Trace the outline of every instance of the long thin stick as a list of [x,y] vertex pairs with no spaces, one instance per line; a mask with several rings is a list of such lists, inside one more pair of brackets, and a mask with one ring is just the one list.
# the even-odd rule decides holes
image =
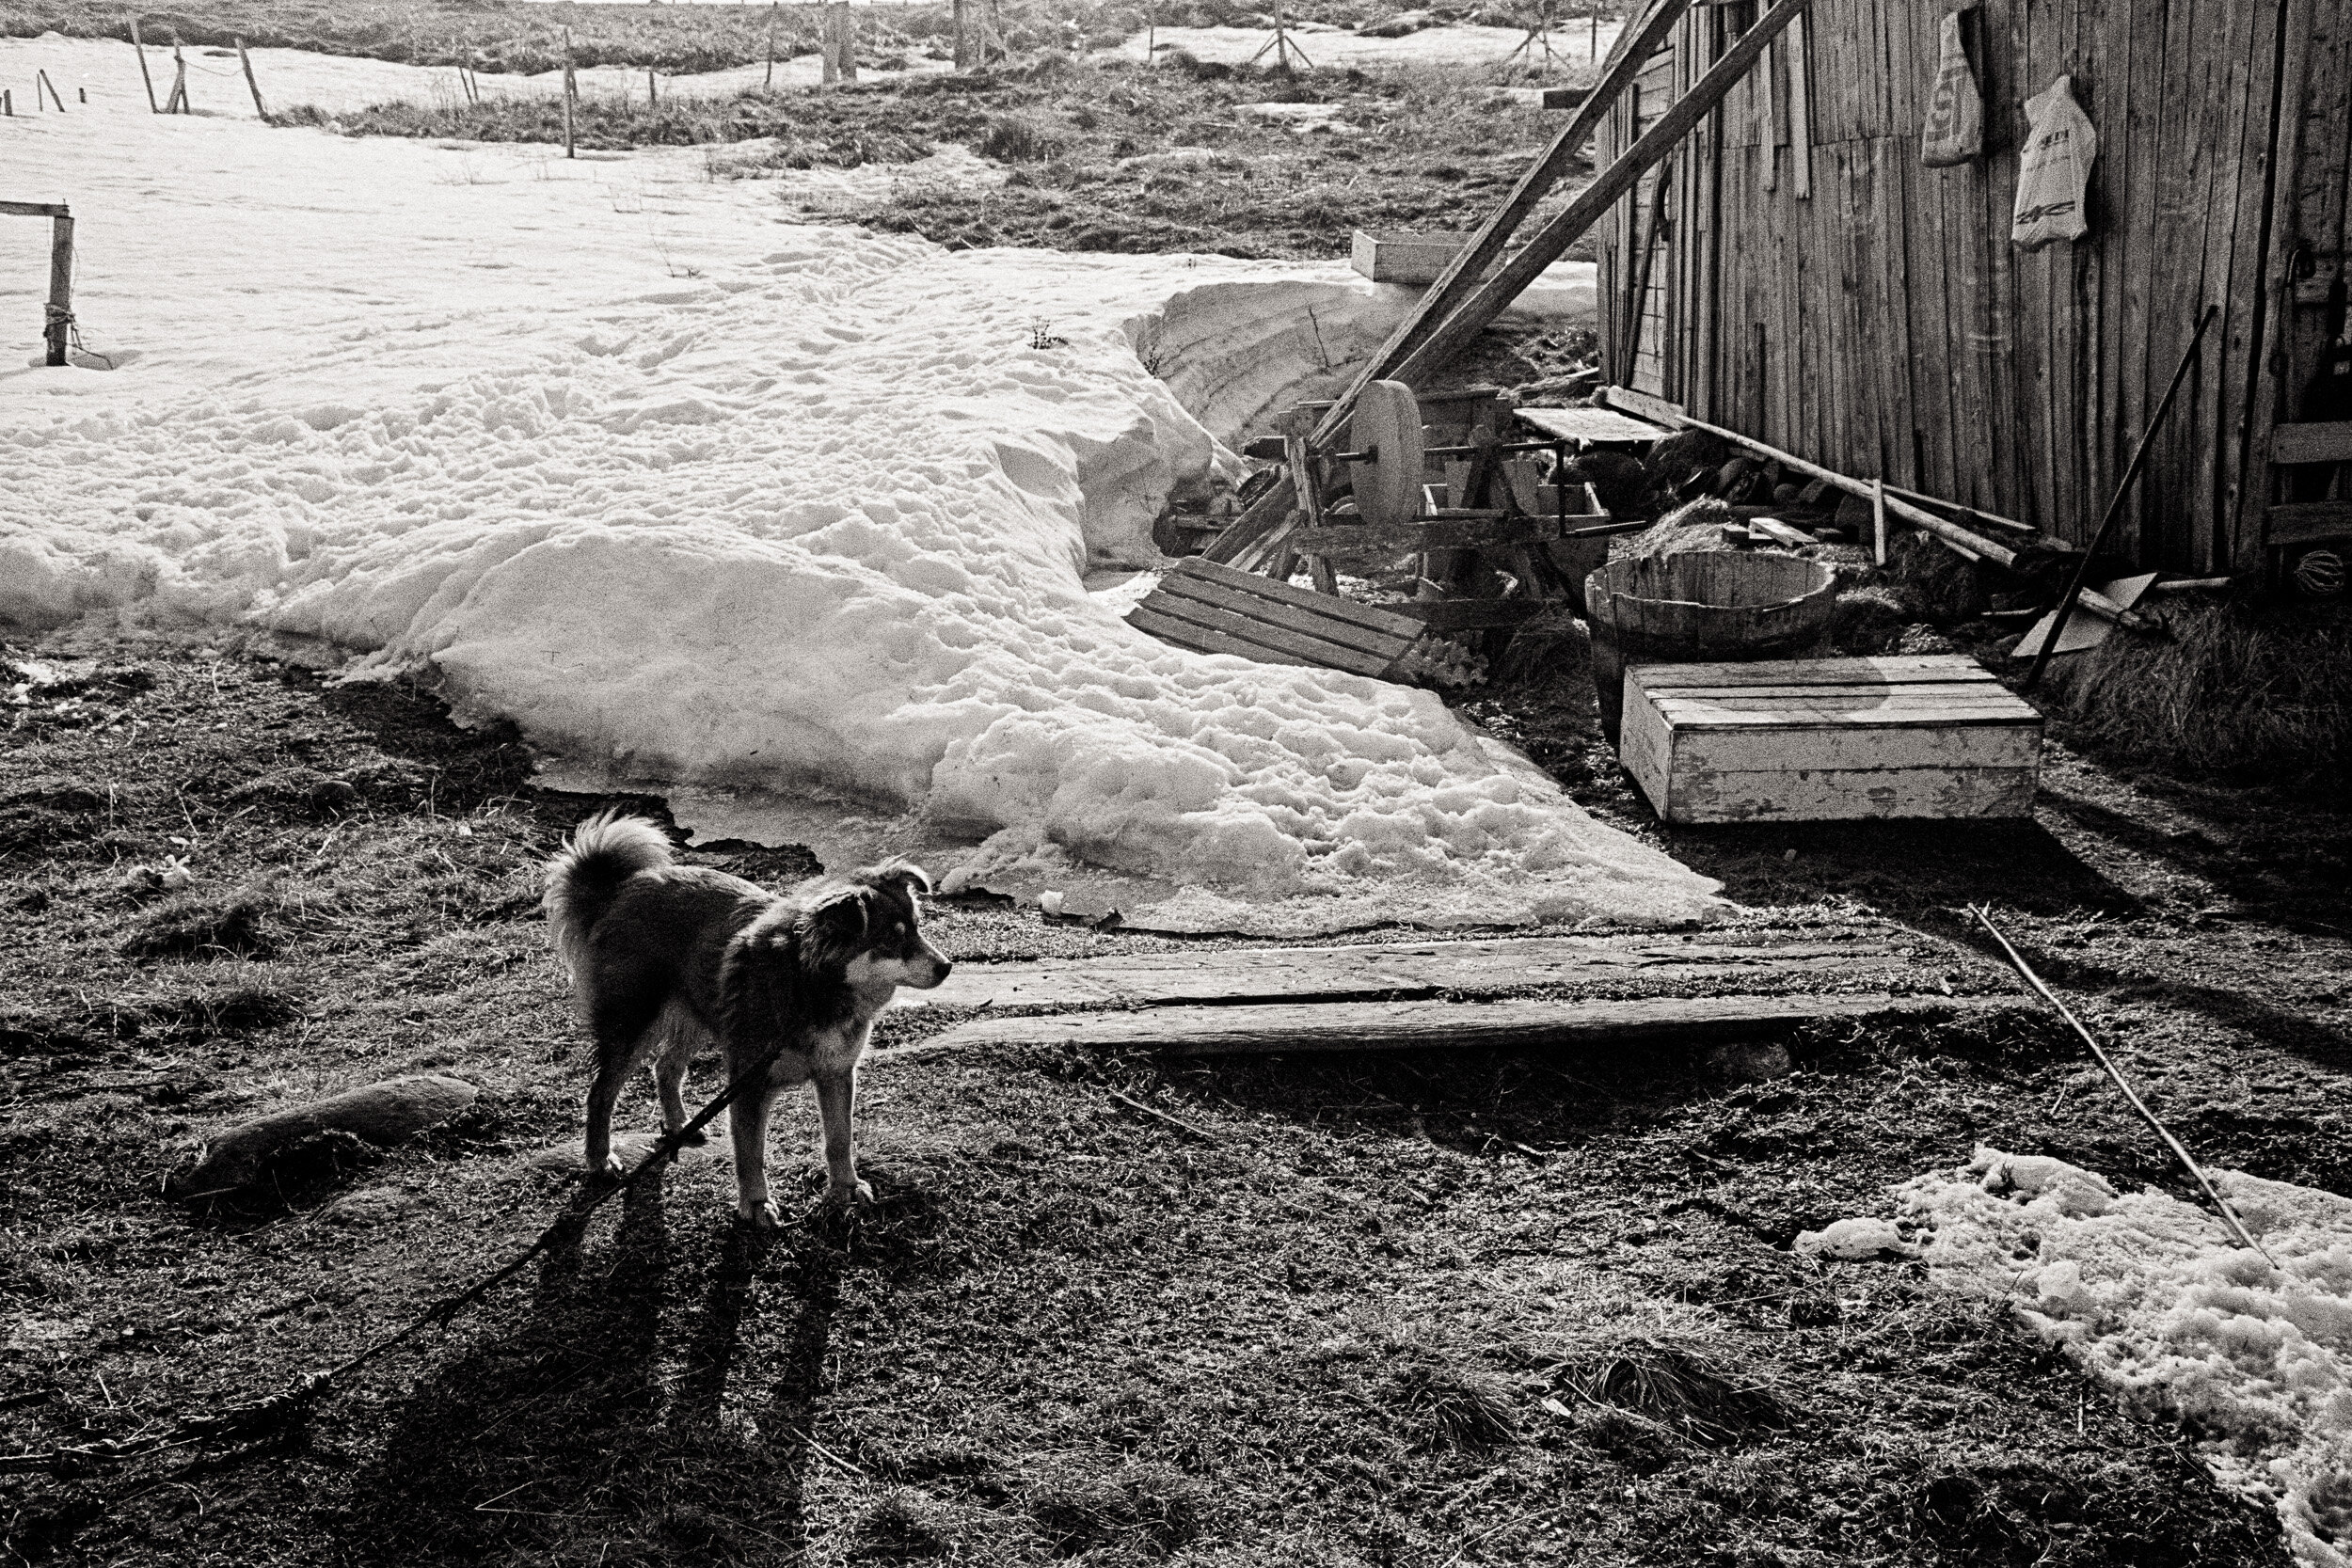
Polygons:
[[2064,631],[2076,596],[2082,589],[2092,560],[2118,517],[2142,468],[2155,435],[2162,426],[2188,370],[2197,357],[2206,329],[2220,310],[2216,303],[2205,310],[2155,413],[2151,417],[2106,513],[2075,569],[2067,593],[2060,598],[2053,623],[2020,689],[2031,691],[2037,685]]
[[135,17],[130,23],[131,40],[134,43],[151,107],[151,113],[161,113],[154,93],[151,77],[137,22]]
[[265,124],[270,123],[270,119],[258,87],[258,83],[243,39],[239,37],[235,40],[238,56],[255,105],[258,118]]
[[562,29],[563,46],[563,78],[562,87],[564,140],[567,160],[576,157],[574,135],[574,107],[576,93],[570,29],[565,26]]
[[1990,919],[1986,908],[1970,905],[1970,911],[1998,944],[2009,960],[2029,986],[2063,1018],[2079,1037],[2137,1113],[2154,1130],[2209,1198],[2239,1243],[2276,1265],[2276,1261],[2250,1234],[2226,1200],[2216,1190],[2190,1153],[2139,1097],[2104,1049],[2061,1000],[2052,992]]

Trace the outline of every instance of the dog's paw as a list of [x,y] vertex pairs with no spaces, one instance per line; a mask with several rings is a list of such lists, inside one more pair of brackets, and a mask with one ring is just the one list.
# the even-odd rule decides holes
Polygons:
[[587,1164],[589,1178],[593,1180],[618,1181],[624,1179],[628,1173],[628,1167],[617,1154],[607,1153],[600,1162],[591,1159]]
[[[677,1137],[678,1148],[705,1147],[708,1141],[708,1134],[701,1129],[686,1132]],[[674,1133],[677,1131],[673,1129]]]
[[755,1228],[764,1231],[777,1229],[782,1224],[781,1214],[772,1200],[753,1201],[746,1199],[739,1201],[737,1208],[739,1219]]
[[829,1181],[825,1192],[824,1200],[829,1207],[844,1210],[863,1210],[872,1208],[878,1201],[869,1184],[861,1178],[848,1187]]

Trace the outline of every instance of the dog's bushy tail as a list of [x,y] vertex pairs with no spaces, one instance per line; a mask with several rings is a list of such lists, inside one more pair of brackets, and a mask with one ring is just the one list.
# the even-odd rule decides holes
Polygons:
[[672,849],[666,835],[652,822],[609,811],[585,820],[548,862],[543,905],[559,954],[568,969],[577,975],[587,938],[611,907],[621,886],[637,873],[672,864]]

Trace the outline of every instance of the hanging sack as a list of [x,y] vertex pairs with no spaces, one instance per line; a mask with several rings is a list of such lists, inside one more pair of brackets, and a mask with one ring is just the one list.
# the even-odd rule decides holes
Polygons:
[[1962,10],[1946,14],[1941,21],[1938,69],[1922,136],[1922,163],[1932,167],[1968,163],[1981,151],[1982,114],[1980,95],[1962,40]]
[[2085,208],[2089,181],[2097,148],[2096,130],[2073,98],[2070,76],[2060,75],[2042,93],[2027,101],[2028,133],[2021,158],[2011,239],[2030,251],[2059,240],[2074,241],[2089,232]]

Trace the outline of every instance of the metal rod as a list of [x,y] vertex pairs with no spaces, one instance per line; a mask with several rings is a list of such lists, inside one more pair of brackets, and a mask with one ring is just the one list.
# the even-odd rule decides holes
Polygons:
[[2049,631],[2021,686],[2022,690],[2034,690],[2058,645],[2069,619],[2077,594],[2083,590],[2090,563],[2122,509],[2124,503],[2141,471],[2154,436],[2163,423],[2192,363],[2196,360],[2203,336],[2219,310],[2218,304],[2208,305],[2159,404],[2148,423],[2096,531],[2092,535],[2059,603]]
[[2047,987],[1992,922],[1985,908],[1971,905],[1970,911],[1996,942],[2011,965],[2035,991],[2061,1016],[2089,1049],[2134,1109],[2163,1140],[2211,1201],[2237,1241],[2276,1266],[2276,1262],[2251,1235],[2227,1201],[2217,1193],[2189,1152],[2142,1101],[2104,1049],[2067,1006]]

